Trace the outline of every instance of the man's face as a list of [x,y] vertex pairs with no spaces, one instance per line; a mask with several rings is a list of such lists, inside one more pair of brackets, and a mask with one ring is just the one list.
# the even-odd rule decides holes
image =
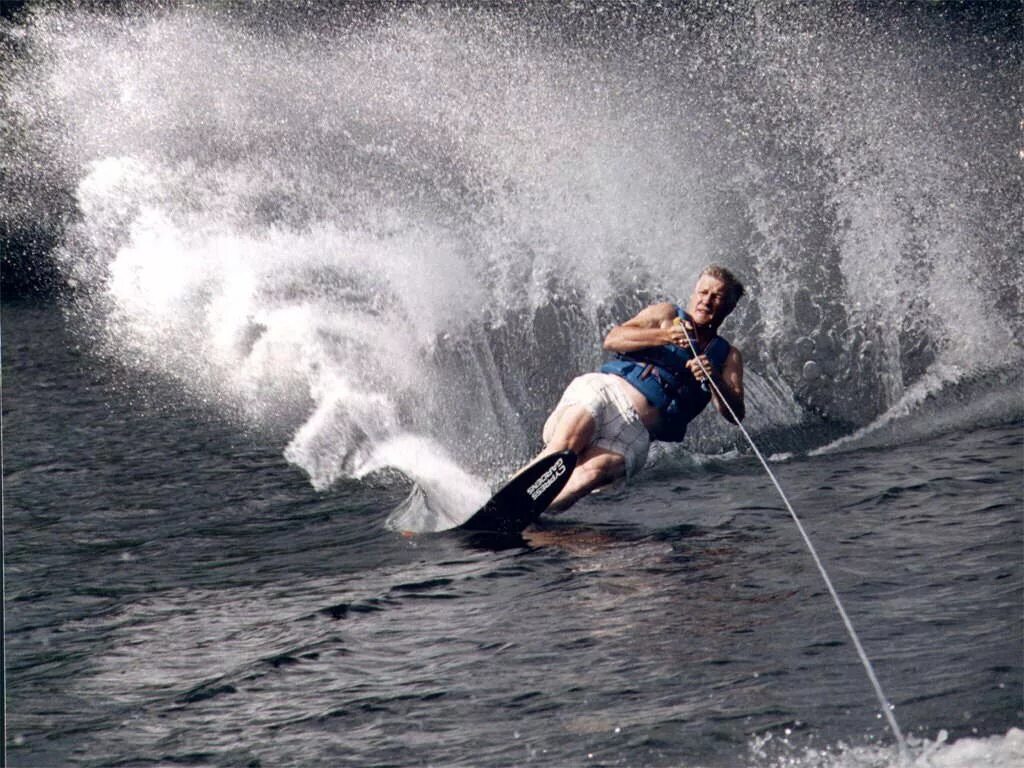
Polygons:
[[699,278],[693,293],[690,298],[687,310],[689,314],[698,325],[716,325],[723,320],[728,313],[726,306],[727,287],[724,281],[709,275],[703,275]]

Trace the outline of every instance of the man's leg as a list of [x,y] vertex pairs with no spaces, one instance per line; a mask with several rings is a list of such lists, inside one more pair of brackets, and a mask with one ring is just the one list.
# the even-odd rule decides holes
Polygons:
[[585,406],[572,404],[552,413],[545,425],[543,433],[546,444],[541,456],[568,449],[577,454],[577,464],[566,485],[548,508],[552,511],[563,511],[593,490],[612,482],[625,474],[626,464],[624,456],[592,445],[598,426],[593,413]]
[[548,508],[552,511],[563,511],[594,490],[608,484],[626,474],[626,461],[623,455],[592,446],[581,453],[576,467],[566,485]]
[[545,448],[538,456],[542,456],[570,449],[580,457],[589,446],[595,435],[597,426],[594,416],[589,409],[581,405],[569,405],[552,414],[545,425],[544,432]]

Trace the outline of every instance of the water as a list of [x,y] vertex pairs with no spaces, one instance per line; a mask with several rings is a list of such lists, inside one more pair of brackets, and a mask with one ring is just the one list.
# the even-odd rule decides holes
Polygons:
[[[852,648],[789,517],[752,458],[709,459],[702,465],[657,465],[631,493],[589,499],[539,532],[526,550],[479,551],[445,535],[407,540],[384,529],[382,521],[404,492],[400,487],[347,482],[321,495],[271,446],[243,436],[206,409],[176,405],[140,408],[117,374],[78,348],[54,310],[5,304],[5,495],[9,764],[14,765],[160,764],[188,759],[199,765],[308,764],[567,765],[895,765],[895,749]],[[784,462],[775,466],[836,581],[907,732],[934,741],[944,729],[961,749],[993,738],[991,763],[939,760],[954,747],[942,747],[926,765],[1011,765],[1020,755],[1020,666],[1021,429],[1019,423],[994,424],[882,449],[870,448]]]
[[1019,262],[1019,7],[942,4],[693,4],[681,10],[621,6],[364,8],[139,7],[126,17],[50,7],[3,27],[5,286],[49,275],[50,293],[18,299],[8,287],[3,307],[7,741],[10,765],[165,764],[831,766],[894,766],[897,751],[815,568],[768,480],[728,425],[703,417],[682,447],[659,451],[633,488],[591,497],[532,536],[529,546],[490,552],[445,535],[402,538],[384,525],[417,483],[420,503],[458,515],[536,449],[541,421],[569,377],[596,364],[603,330],[653,299],[685,296],[700,265],[716,257],[746,277],[752,295],[727,325],[747,361],[749,426],[820,549],[921,766],[1013,765],[1021,760],[1022,310]]

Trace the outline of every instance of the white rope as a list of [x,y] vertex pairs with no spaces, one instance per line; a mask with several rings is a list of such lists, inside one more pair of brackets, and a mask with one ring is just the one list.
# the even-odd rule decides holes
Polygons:
[[784,503],[797,527],[824,581],[855,648],[869,679],[889,725],[897,741],[901,763],[906,764],[909,759],[905,740],[872,665],[849,618],[826,570],[812,542],[777,479],[760,451],[740,421],[729,402],[712,378],[709,371],[700,360],[696,347],[687,332],[687,342],[695,360],[720,401],[728,411],[734,422],[739,428],[767,473]]

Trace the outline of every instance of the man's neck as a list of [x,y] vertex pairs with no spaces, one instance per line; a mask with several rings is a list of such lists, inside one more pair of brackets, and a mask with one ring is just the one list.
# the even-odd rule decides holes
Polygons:
[[693,319],[691,314],[687,311],[687,315],[691,325],[693,328],[697,339],[702,345],[717,335],[717,325],[713,324],[701,325],[697,324]]
[[717,335],[716,327],[711,325],[699,326],[694,324],[698,341],[703,345],[707,343]]

